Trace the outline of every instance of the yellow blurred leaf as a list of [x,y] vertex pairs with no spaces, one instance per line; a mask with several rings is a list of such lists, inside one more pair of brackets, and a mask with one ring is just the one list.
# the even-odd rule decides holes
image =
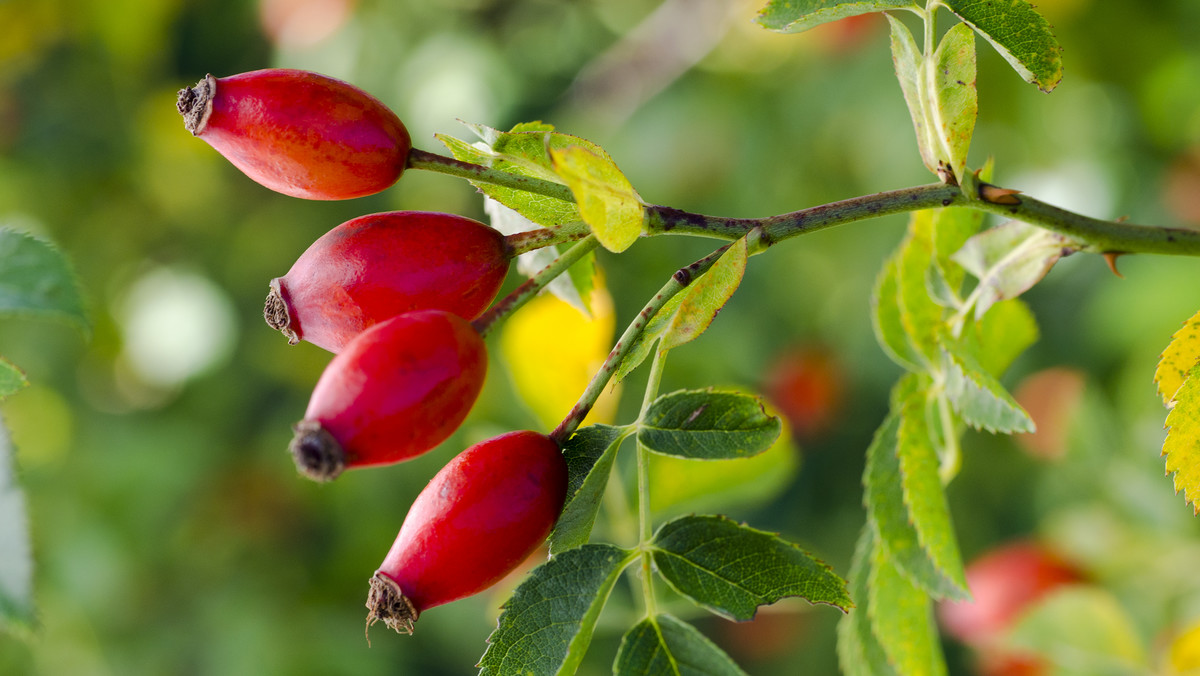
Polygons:
[[[571,409],[609,353],[615,332],[613,300],[598,277],[590,298],[592,317],[587,317],[571,305],[551,294],[539,295],[511,317],[501,329],[500,353],[507,364],[516,393],[547,430],[553,428]],[[610,387],[600,398],[587,419],[591,423],[610,423],[615,415],[617,391]]]
[[597,153],[580,146],[571,146],[564,149],[551,148],[550,153],[556,173],[565,181],[574,194],[582,218],[591,228],[601,245],[612,252],[621,252],[630,246],[641,234],[644,217],[642,203],[631,184],[607,155]]
[[1168,655],[1169,663],[1169,669],[1168,674],[1179,675],[1200,673],[1200,622],[1197,622],[1174,638],[1170,646]]
[[1187,377],[1189,372],[1200,359],[1200,311],[1184,323],[1183,327],[1174,334],[1170,343],[1162,354],[1153,379],[1158,387],[1158,391],[1166,406],[1172,406],[1176,393]]
[[1200,442],[1200,363],[1191,368],[1182,384],[1174,394],[1175,405],[1166,418],[1167,435],[1162,454],[1166,456],[1166,471],[1175,473],[1174,486],[1176,493],[1182,490],[1187,502],[1192,504],[1196,513],[1200,513]]

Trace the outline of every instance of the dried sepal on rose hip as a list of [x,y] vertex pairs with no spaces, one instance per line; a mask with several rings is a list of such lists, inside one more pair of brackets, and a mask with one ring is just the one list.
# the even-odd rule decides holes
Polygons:
[[177,106],[190,132],[208,143],[250,178],[275,191],[295,197],[320,200],[348,199],[378,193],[395,183],[405,169],[412,139],[399,118],[378,99],[348,83],[316,73],[290,69],[264,69],[221,78],[208,75],[195,86],[179,90]]
[[386,557],[370,581],[368,626],[379,620],[399,632],[412,634],[413,623],[425,610],[484,591],[515,569],[547,538],[560,512],[566,495],[567,469],[558,445],[547,436],[531,431],[518,431],[495,437],[468,448],[448,463],[418,495]]
[[490,227],[462,216],[440,213],[403,211],[367,215],[347,221],[322,236],[300,256],[285,276],[272,280],[264,311],[266,322],[281,332],[294,344],[301,339],[335,353],[366,328],[399,314],[422,309],[442,309],[469,320],[480,315],[494,299],[507,273],[509,259],[502,234]]
[[484,340],[464,319],[445,311],[429,310],[403,314],[377,324],[354,339],[327,366],[314,389],[304,419],[294,426],[295,434],[289,447],[300,473],[317,481],[332,480],[347,468],[394,463],[420,455],[441,443],[458,428],[478,397],[486,375],[487,357]]

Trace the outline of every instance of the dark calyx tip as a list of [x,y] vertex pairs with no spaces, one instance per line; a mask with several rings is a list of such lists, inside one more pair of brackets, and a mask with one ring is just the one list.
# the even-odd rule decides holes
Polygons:
[[292,327],[292,321],[286,300],[280,283],[280,279],[276,278],[270,282],[270,287],[264,306],[264,319],[270,327],[281,332],[288,340],[289,344],[295,345],[300,341],[297,333]]
[[370,580],[370,588],[366,605],[369,611],[367,618],[367,630],[377,621],[383,621],[385,625],[399,633],[409,635],[413,634],[413,626],[418,617],[419,613],[410,600],[405,596],[397,583],[385,574],[377,571]]
[[289,447],[298,471],[306,477],[315,481],[323,482],[332,480],[339,476],[345,468],[345,452],[335,438],[317,422],[306,420],[296,424],[294,428],[294,436]]
[[216,80],[210,73],[195,86],[179,90],[177,100],[177,109],[184,119],[186,129],[194,135],[200,135],[204,129],[212,110],[212,104],[216,91]]

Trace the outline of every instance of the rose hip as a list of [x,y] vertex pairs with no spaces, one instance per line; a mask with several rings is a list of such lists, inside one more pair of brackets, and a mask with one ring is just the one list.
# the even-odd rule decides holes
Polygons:
[[483,338],[461,317],[442,311],[431,310],[407,313],[379,323],[354,339],[326,368],[313,391],[304,419],[296,425],[290,448],[300,473],[318,481],[332,480],[347,468],[393,463],[408,459],[434,448],[456,430],[466,416],[480,392],[486,372],[487,356]]
[[394,184],[403,172],[411,146],[409,134],[397,116],[380,101],[353,85],[317,73],[288,69],[264,69],[218,79],[209,74],[196,85],[179,91],[177,106],[189,131],[208,143],[253,180],[277,192],[296,197],[321,200],[347,199],[377,193]]
[[380,620],[398,632],[410,633],[421,611],[484,591],[520,565],[547,537],[561,510],[565,498],[567,469],[557,444],[547,436],[530,431],[516,431],[487,440],[465,450],[445,466],[416,498],[394,543],[370,582],[368,626]]
[[495,297],[507,273],[508,261],[503,236],[496,230],[474,220],[450,214],[409,211],[366,215],[343,223],[321,237],[301,255],[285,276],[272,280],[264,312],[267,323],[282,332],[294,344],[302,339],[335,353],[364,329],[398,314],[423,309],[441,309],[470,320],[481,314]]

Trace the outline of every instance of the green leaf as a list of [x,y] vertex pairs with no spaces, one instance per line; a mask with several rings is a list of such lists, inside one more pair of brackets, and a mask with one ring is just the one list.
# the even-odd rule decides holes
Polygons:
[[1171,407],[1176,393],[1188,377],[1195,364],[1200,363],[1200,311],[1185,322],[1183,326],[1172,335],[1171,342],[1162,353],[1155,372],[1154,381],[1157,386],[1159,394],[1166,406]]
[[555,555],[584,544],[588,541],[618,449],[625,438],[634,431],[632,427],[615,427],[597,424],[579,429],[564,443],[563,452],[568,471],[568,483],[565,504],[549,540],[550,554]]
[[[502,131],[480,124],[464,124],[482,140],[474,145],[445,135],[436,135],[447,147],[456,159],[516,174],[564,184],[565,180],[556,173],[550,154],[551,150],[581,147],[607,158],[600,147],[582,138],[554,131],[553,126],[538,122],[517,124],[511,131]],[[583,220],[576,203],[483,182],[471,182],[487,196],[516,211],[534,223],[546,226],[553,226]]]
[[756,18],[756,22],[768,29],[784,33],[798,33],[827,22],[858,15],[886,10],[905,9],[918,10],[919,6],[914,0],[771,0],[760,12]]
[[1047,230],[1021,222],[1013,221],[984,231],[970,238],[951,258],[980,280],[973,293],[976,320],[982,317],[994,303],[1018,296],[1042,279],[1059,259],[1076,246],[1067,238]]
[[32,581],[33,575],[33,559],[31,541],[24,497],[16,479],[14,449],[6,427],[0,420],[0,620],[30,628],[34,622],[34,611]]
[[29,384],[23,372],[19,368],[3,357],[0,357],[0,398],[6,397],[20,390]]
[[1079,584],[1061,588],[1039,600],[1016,619],[1016,624],[1004,638],[1003,645],[1024,653],[1042,656],[1057,674],[1088,676],[1095,674],[1140,674],[1151,673],[1145,648],[1136,625],[1117,599],[1109,591]]
[[891,49],[894,69],[913,122],[919,149],[924,165],[932,172],[937,172],[937,146],[929,126],[925,109],[926,103],[922,94],[924,88],[923,83],[924,57],[911,32],[904,23],[889,14],[885,14],[890,25],[891,39]]
[[1027,432],[1035,431],[1033,421],[994,376],[985,369],[963,349],[948,339],[942,346],[942,366],[945,379],[945,394],[957,413],[972,427],[1000,433]]
[[638,426],[638,441],[653,452],[685,458],[715,460],[753,456],[770,448],[780,434],[781,423],[779,418],[768,414],[759,398],[736,392],[707,390],[682,390],[661,396],[652,403]]
[[985,38],[1025,80],[1048,92],[1054,89],[1062,79],[1063,69],[1061,47],[1055,37],[1047,20],[1034,10],[1032,5],[1025,0],[944,0],[944,4]]
[[929,295],[926,283],[926,273],[933,260],[934,225],[932,211],[925,210],[914,213],[910,219],[908,233],[899,248],[897,260],[897,283],[901,322],[908,340],[916,352],[923,356],[923,362],[936,364],[938,337],[943,321],[944,310]]
[[774,534],[754,529],[721,516],[686,516],[668,522],[659,529],[652,542],[654,560],[659,573],[677,592],[715,613],[732,620],[745,621],[753,618],[759,606],[773,603],[785,597],[801,597],[812,603],[828,604],[845,610],[853,605],[846,591],[845,582],[827,566],[797,546]]
[[940,143],[939,160],[945,161],[953,170],[955,177],[961,180],[965,173],[967,156],[978,112],[978,102],[976,86],[976,56],[973,33],[965,24],[958,24],[945,33],[932,58],[933,99],[930,108],[932,132]]
[[644,210],[642,202],[630,183],[607,154],[597,148],[593,150],[582,146],[570,146],[564,149],[551,148],[549,152],[556,172],[570,188],[575,197],[581,217],[591,228],[600,244],[610,251],[618,253],[632,245],[641,234],[644,221]]
[[573,674],[583,658],[591,639],[598,616],[622,570],[636,558],[636,554],[610,545],[590,544],[566,551],[533,570],[508,601],[498,621],[498,626],[488,638],[489,645],[480,661],[480,676],[508,676],[512,674]]
[[745,676],[745,674],[728,655],[693,627],[667,614],[660,614],[652,618],[646,618],[629,630],[623,638],[613,668],[615,676]]
[[1175,405],[1168,414],[1165,423],[1168,430],[1162,453],[1166,458],[1166,471],[1174,474],[1173,483],[1176,494],[1183,490],[1185,500],[1194,507],[1194,512],[1200,515],[1200,362],[1190,369],[1188,376],[1174,394]]
[[872,559],[872,568],[868,584],[868,612],[875,637],[896,673],[906,675],[915,674],[941,676],[947,673],[934,621],[930,597],[915,585],[892,564],[885,548],[876,546]]
[[984,370],[996,377],[1001,376],[1019,355],[1036,342],[1039,336],[1039,328],[1032,312],[1021,299],[1011,299],[995,304],[983,318],[964,333],[964,344],[969,346],[970,353]]
[[726,511],[732,508],[756,505],[772,500],[790,485],[801,464],[800,452],[794,446],[785,426],[778,439],[767,451],[751,457],[713,462],[697,462],[687,459],[651,453],[648,458],[650,506],[653,514]]
[[747,245],[744,237],[731,244],[715,263],[700,277],[693,280],[665,304],[650,320],[613,377],[614,382],[619,382],[646,359],[657,341],[662,340],[662,349],[669,349],[693,340],[706,330],[739,286],[745,270],[747,255]]
[[728,248],[704,275],[690,283],[687,288],[678,294],[679,303],[669,317],[662,317],[667,323],[660,349],[670,349],[694,340],[708,328],[739,286],[743,278],[747,261],[747,243],[744,237],[730,244]]
[[909,375],[898,383],[894,391],[895,409],[879,428],[867,452],[867,463],[864,473],[864,499],[871,522],[876,528],[881,543],[896,566],[925,591],[940,598],[969,599],[962,565],[938,472],[938,462],[925,415],[927,379]]
[[868,590],[872,559],[877,545],[872,525],[868,523],[864,527],[858,539],[849,574],[849,591],[858,606],[840,619],[837,628],[837,651],[839,664],[845,676],[897,676],[875,634],[870,619],[870,596]]
[[42,316],[64,320],[84,330],[88,330],[88,320],[75,276],[66,257],[53,245],[39,238],[5,227],[0,227],[0,315],[17,315]]
[[[568,274],[556,277],[546,286],[547,290],[585,314],[589,314],[587,301],[594,287],[595,258],[594,252],[590,252],[568,269]],[[485,195],[484,200],[484,211],[489,215],[491,226],[503,234],[509,235],[536,229],[541,227],[516,211]],[[519,255],[516,259],[517,272],[527,277],[534,276],[552,262],[562,253],[557,245],[551,245]]]
[[904,328],[899,301],[899,292],[897,276],[898,252],[886,260],[878,276],[872,296],[872,324],[877,342],[890,359],[908,371],[917,372],[923,370],[919,365],[921,358],[909,342]]

